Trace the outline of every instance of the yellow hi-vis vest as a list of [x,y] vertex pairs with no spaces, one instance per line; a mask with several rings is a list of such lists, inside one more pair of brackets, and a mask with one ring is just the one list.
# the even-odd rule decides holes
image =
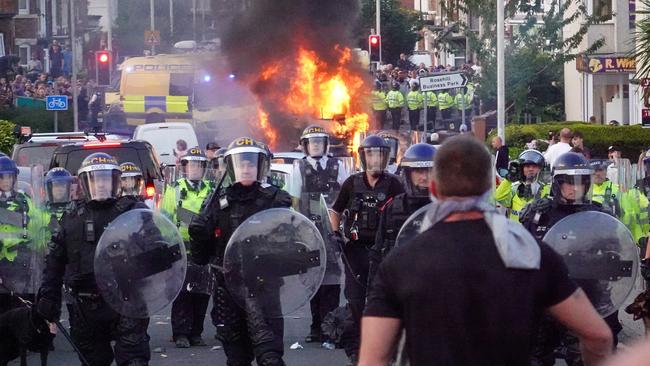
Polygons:
[[427,108],[434,108],[438,107],[438,98],[435,92],[431,91],[424,93],[424,100],[426,103]]
[[419,91],[410,91],[407,95],[407,105],[409,110],[415,110],[423,108],[423,104],[424,98],[421,92]]
[[438,94],[438,101],[439,109],[441,110],[445,110],[451,108],[454,104],[454,99],[448,92],[444,91]]
[[457,94],[454,101],[455,105],[458,110],[468,109],[472,108],[472,101],[469,94]]
[[189,113],[189,97],[185,96],[125,96],[123,102],[123,108],[125,113]]
[[386,99],[389,108],[400,108],[404,106],[404,102],[405,102],[403,94],[399,91],[397,90],[393,90],[388,92]]
[[372,91],[372,106],[373,110],[378,111],[385,111],[388,107],[388,105],[386,101],[386,93],[382,91],[377,90],[373,90],[375,91]]

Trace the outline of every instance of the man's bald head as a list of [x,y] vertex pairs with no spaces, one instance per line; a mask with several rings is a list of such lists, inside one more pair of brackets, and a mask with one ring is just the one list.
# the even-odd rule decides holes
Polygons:
[[560,132],[560,138],[561,142],[568,143],[570,143],[572,138],[572,133],[570,129],[568,128],[562,128]]
[[492,161],[490,153],[482,143],[473,137],[459,135],[445,141],[436,154],[434,160],[434,180],[436,192],[439,196],[452,197],[464,197],[481,195],[491,188],[493,179]]
[[500,136],[495,136],[492,140],[491,144],[494,149],[497,149],[503,146],[503,141]]

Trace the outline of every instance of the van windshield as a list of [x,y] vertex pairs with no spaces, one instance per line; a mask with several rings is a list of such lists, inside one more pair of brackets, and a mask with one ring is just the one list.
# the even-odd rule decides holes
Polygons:
[[176,157],[174,155],[176,144],[179,139],[183,139],[186,143],[188,148],[195,147],[198,143],[197,139],[193,135],[192,131],[180,128],[161,128],[159,129],[148,129],[136,134],[137,139],[143,140],[149,142],[153,147],[161,163],[170,164],[175,164]]
[[145,150],[140,151],[132,147],[111,147],[99,149],[82,149],[70,151],[68,154],[56,154],[52,166],[49,168],[58,167],[63,167],[74,174],[79,170],[82,162],[88,155],[99,152],[104,152],[116,158],[120,164],[126,162],[133,162],[141,168],[146,179],[155,178],[159,176],[158,169],[155,165],[155,161],[146,157],[147,151]]

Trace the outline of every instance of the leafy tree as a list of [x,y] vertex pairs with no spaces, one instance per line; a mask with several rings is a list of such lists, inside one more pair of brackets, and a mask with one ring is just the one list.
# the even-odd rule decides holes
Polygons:
[[[602,20],[588,14],[583,0],[554,0],[546,12],[542,0],[513,0],[506,3],[506,18],[512,18],[516,14],[523,19],[506,41],[505,50],[505,87],[506,107],[511,115],[530,113],[548,120],[561,119],[564,111],[563,80],[564,76],[563,67],[565,63],[575,59],[578,55],[577,51],[591,25],[598,23]],[[483,69],[477,93],[483,103],[484,109],[493,110],[496,106],[497,77],[496,72],[496,0],[461,0],[456,5],[448,6],[446,2],[442,1],[444,12],[460,11],[471,14],[480,14],[482,18],[482,29],[478,33],[471,31],[466,23],[458,22],[459,28],[465,31],[469,39],[471,48],[476,54],[477,60]],[[583,53],[590,54],[603,46],[605,40],[601,38],[588,46]],[[577,31],[565,38],[564,29],[571,24],[578,24]]]
[[[411,53],[417,41],[421,38],[420,31],[423,25],[418,12],[406,9],[400,5],[399,1],[395,0],[381,0],[381,6],[382,58],[385,63],[395,63],[399,58],[400,53]],[[370,29],[376,28],[376,0],[362,0],[360,25],[355,33],[358,37],[359,45],[362,49],[367,49],[368,45],[368,37]]]
[[641,15],[644,18],[636,23],[636,30],[634,34],[634,46],[630,56],[636,59],[638,67],[637,78],[646,78],[650,76],[650,0],[640,0],[637,6],[641,5],[644,10],[638,10],[635,12],[637,16]]

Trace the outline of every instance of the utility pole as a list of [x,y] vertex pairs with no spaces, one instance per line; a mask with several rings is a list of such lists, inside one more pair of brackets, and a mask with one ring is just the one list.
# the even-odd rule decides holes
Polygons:
[[174,36],[174,23],[173,8],[174,10],[173,0],[169,0],[169,6],[170,26],[170,36],[173,44]]
[[[153,31],[155,30],[154,9],[154,0],[150,0],[150,30]],[[152,56],[155,55],[155,46],[152,42],[151,49],[151,54]]]
[[504,42],[505,11],[504,6],[504,0],[497,0],[497,79],[497,126],[498,136],[502,138],[503,144],[506,144],[505,135],[505,77]]
[[[377,33],[376,34],[380,36],[380,40],[381,38],[381,17],[380,19],[381,13],[381,0],[376,0],[376,29]],[[382,50],[381,43],[380,41],[379,50],[379,65],[381,65],[382,61]]]
[[72,82],[71,80],[73,95],[72,103],[73,111],[73,125],[74,131],[79,131],[78,116],[78,107],[77,102],[78,98],[77,79],[77,59],[76,55],[78,54],[77,50],[76,29],[76,25],[75,8],[73,5],[73,0],[68,0],[69,9],[70,15],[69,14],[70,22],[71,41],[72,63]]
[[[114,0],[108,0],[107,3],[108,22],[107,29],[107,49],[112,52],[112,1]],[[112,63],[112,58],[111,61]]]
[[196,33],[196,12],[197,0],[192,0],[192,22],[193,36],[193,40],[196,41],[197,40]]

